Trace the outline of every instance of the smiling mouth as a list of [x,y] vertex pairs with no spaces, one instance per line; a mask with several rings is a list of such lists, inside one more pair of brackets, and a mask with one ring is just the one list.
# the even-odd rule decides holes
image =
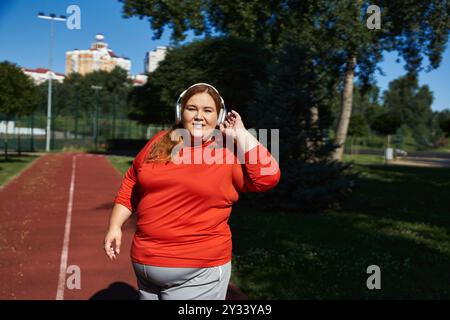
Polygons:
[[200,123],[194,123],[193,126],[195,129],[203,129],[201,128],[205,127],[205,125]]

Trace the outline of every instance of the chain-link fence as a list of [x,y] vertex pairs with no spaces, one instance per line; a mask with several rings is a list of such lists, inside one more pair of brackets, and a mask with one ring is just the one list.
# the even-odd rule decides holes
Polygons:
[[[50,149],[54,151],[77,150],[107,152],[109,145],[123,145],[120,140],[147,140],[155,133],[165,127],[162,125],[142,125],[121,115],[116,116],[110,115],[93,115],[59,115],[52,117],[51,130],[51,138]],[[47,117],[45,113],[41,111],[37,111],[31,115],[19,117],[8,117],[4,114],[0,114],[0,131],[1,135],[0,144],[0,149],[4,150],[6,145],[9,152],[34,152],[45,151],[46,145],[46,135]]]

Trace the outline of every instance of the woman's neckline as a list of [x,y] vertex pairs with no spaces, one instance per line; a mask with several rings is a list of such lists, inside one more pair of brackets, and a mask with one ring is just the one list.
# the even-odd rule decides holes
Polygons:
[[194,148],[203,147],[207,146],[215,141],[215,137],[213,136],[206,141],[202,141],[202,142],[200,145],[197,141],[197,144],[193,144],[194,142],[192,138],[191,136],[191,143],[190,145],[186,145],[183,147]]

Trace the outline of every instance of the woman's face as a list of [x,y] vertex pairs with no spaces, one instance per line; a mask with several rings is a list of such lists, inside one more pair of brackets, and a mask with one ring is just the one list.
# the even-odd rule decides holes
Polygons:
[[202,138],[203,141],[207,140],[210,135],[213,131],[215,129],[218,117],[216,105],[212,97],[205,92],[195,94],[187,101],[182,114],[182,122],[185,129],[187,129],[194,138]]

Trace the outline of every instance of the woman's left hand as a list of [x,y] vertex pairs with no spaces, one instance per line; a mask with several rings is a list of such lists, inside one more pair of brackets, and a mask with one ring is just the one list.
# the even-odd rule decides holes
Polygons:
[[238,131],[242,130],[242,131],[246,130],[241,117],[236,111],[232,110],[230,111],[232,112],[228,112],[225,118],[225,119],[224,123],[219,125],[220,131],[227,136],[230,136],[234,138],[232,139],[236,139]]

